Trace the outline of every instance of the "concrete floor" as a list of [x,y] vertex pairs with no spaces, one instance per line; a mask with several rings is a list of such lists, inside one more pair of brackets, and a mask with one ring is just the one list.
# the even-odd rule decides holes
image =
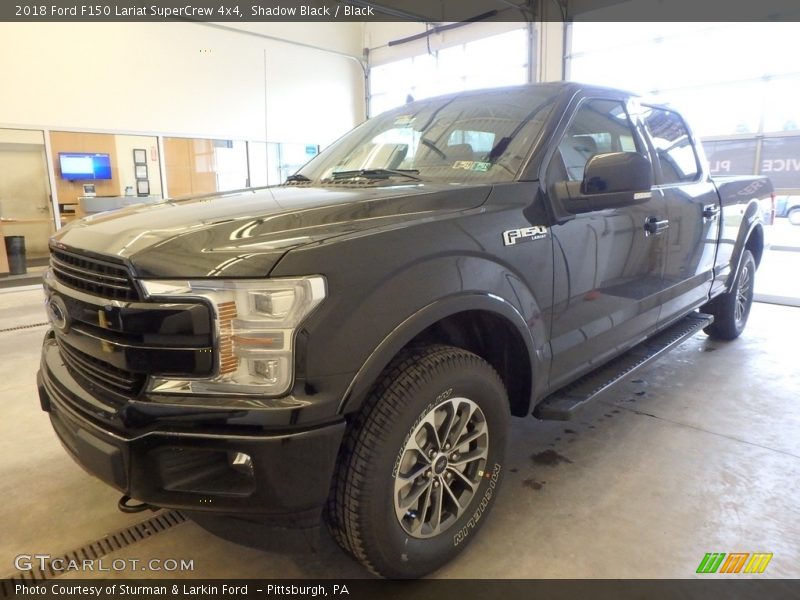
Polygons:
[[[795,354],[800,333],[799,309],[756,303],[746,332],[736,343],[717,343],[699,334],[568,423],[514,420],[504,484],[485,528],[461,556],[434,575],[447,578],[691,578],[705,552],[771,552],[775,554],[763,577],[800,578],[800,375]],[[38,404],[34,382],[44,326],[0,333],[0,396],[4,402],[0,426],[0,478],[5,488],[0,541],[0,576],[14,574],[13,558],[19,554],[47,553],[56,556],[152,515],[126,515],[115,510],[118,494],[77,467],[60,446]],[[300,536],[265,531],[261,550],[221,540],[190,521],[107,556],[108,562],[116,558],[194,559],[195,572],[170,576],[219,578],[256,577],[364,577],[366,573],[324,534]],[[45,321],[38,291],[0,293],[0,330]],[[160,576],[132,571],[117,576]]]

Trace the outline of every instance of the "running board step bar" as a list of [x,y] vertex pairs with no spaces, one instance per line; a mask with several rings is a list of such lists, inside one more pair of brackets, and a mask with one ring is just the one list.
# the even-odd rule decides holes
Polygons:
[[568,420],[574,417],[580,408],[613,386],[623,381],[636,371],[680,344],[713,322],[713,316],[700,313],[692,313],[654,336],[642,342],[623,354],[548,397],[535,407],[533,415],[538,418],[546,420]]

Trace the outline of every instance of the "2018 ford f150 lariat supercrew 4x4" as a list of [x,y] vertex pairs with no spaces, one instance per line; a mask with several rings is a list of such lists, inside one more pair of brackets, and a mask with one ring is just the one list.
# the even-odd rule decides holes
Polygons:
[[413,102],[366,121],[316,157],[280,186],[174,200],[86,218],[58,232],[52,239],[50,265],[44,283],[52,329],[46,334],[38,382],[41,402],[63,444],[82,466],[129,497],[150,505],[239,518],[311,522],[323,515],[336,541],[373,572],[390,577],[417,577],[441,566],[474,538],[499,490],[510,415],[564,420],[619,379],[701,329],[716,338],[733,339],[744,329],[752,301],[754,276],[763,248],[762,202],[769,202],[772,186],[765,178],[710,179],[700,147],[680,115],[672,109],[644,104],[622,91],[559,83],[465,93]]

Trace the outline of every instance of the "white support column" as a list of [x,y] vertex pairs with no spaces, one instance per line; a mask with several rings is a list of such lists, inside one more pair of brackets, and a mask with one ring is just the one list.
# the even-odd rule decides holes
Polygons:
[[545,2],[541,4],[543,12],[543,20],[537,21],[536,50],[536,82],[560,81],[564,79],[565,24],[561,20],[562,16],[552,2]]
[[58,192],[56,186],[56,182],[53,164],[53,160],[52,149],[50,141],[50,130],[46,128],[43,132],[45,155],[47,163],[47,175],[49,183],[55,232],[62,228],[61,217],[59,206]]
[[160,174],[161,194],[162,199],[167,199],[167,177],[164,142],[164,136],[160,135],[157,137],[158,157]]

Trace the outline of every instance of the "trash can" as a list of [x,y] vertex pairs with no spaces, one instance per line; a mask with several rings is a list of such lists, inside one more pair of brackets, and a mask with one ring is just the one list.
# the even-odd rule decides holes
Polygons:
[[9,266],[11,275],[15,275],[26,274],[26,259],[25,240],[24,236],[5,236],[5,243]]

